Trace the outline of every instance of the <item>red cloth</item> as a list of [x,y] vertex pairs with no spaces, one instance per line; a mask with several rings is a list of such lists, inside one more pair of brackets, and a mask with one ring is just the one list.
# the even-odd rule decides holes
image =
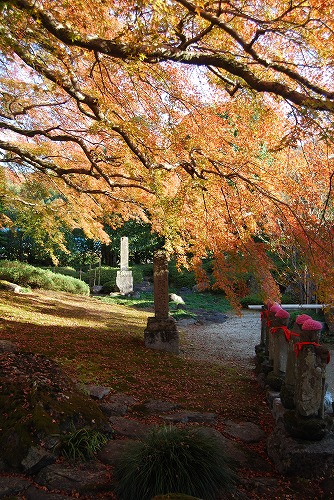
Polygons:
[[[301,350],[304,345],[312,345],[315,347],[319,347],[320,345],[319,343],[313,342],[299,342],[295,344],[294,348],[294,352],[295,351],[297,358]],[[328,350],[327,358],[326,363],[327,361],[327,365],[330,361],[330,353]]]
[[280,329],[281,330],[283,331],[287,342],[289,342],[291,338],[291,336],[300,336],[300,335],[291,331],[286,327],[288,326],[281,325],[283,326],[274,327],[270,329],[270,332],[273,334],[277,333]]

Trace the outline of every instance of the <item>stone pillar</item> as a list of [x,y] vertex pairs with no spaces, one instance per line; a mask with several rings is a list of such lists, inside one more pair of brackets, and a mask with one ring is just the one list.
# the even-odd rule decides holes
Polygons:
[[128,237],[121,237],[120,259],[120,270],[122,271],[126,271],[128,270],[129,262],[129,252]]
[[302,330],[302,325],[307,319],[311,319],[309,315],[303,314],[298,316],[297,316],[294,324],[291,330],[291,334],[288,346],[287,360],[285,377],[282,384],[280,394],[281,401],[283,405],[286,409],[293,409],[295,406],[294,398],[295,394],[296,370],[296,363],[295,344],[300,341],[300,334]]
[[284,415],[285,426],[288,432],[294,437],[310,440],[319,440],[325,435],[327,424],[324,417],[325,375],[329,351],[324,347],[319,345],[319,341],[322,324],[316,321],[309,319],[304,322],[300,336],[300,342],[295,343],[296,365],[296,378],[294,402],[295,402],[295,409],[289,412]]
[[256,371],[259,372],[263,371],[263,364],[267,361],[268,353],[266,347],[266,337],[268,317],[269,312],[268,305],[266,304],[262,306],[261,315],[261,329],[260,344],[256,345],[255,347],[256,359],[255,357],[256,363]]
[[287,327],[290,317],[289,313],[281,308],[277,308],[275,316],[271,321],[271,326],[269,334],[269,360],[272,364],[272,370],[267,377],[267,382],[272,389],[279,391],[281,388],[284,378],[286,369],[287,357],[287,350],[290,333]]
[[176,325],[175,319],[169,315],[169,302],[168,279],[168,260],[165,251],[157,251],[154,256],[154,302],[155,316],[148,318],[147,326],[144,333],[145,346],[153,349],[171,352],[179,354],[179,336]]
[[128,237],[121,237],[120,260],[120,271],[117,271],[116,284],[121,294],[125,295],[133,292],[133,277],[132,272],[129,268],[129,256]]
[[256,365],[257,371],[267,374],[272,370],[272,360],[269,353],[270,349],[270,335],[269,333],[272,322],[275,317],[276,311],[282,309],[278,303],[273,303],[272,301],[268,301],[268,303],[262,308],[261,317],[261,344],[255,347],[256,355]]

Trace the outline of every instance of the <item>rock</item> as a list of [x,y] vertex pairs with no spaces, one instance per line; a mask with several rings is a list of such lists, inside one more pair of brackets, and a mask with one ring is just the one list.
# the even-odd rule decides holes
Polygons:
[[297,410],[287,410],[284,414],[284,422],[285,428],[290,435],[295,438],[307,440],[312,441],[317,441],[322,439],[325,435],[330,426],[334,423],[330,417],[324,418],[324,419],[316,417],[304,417],[298,414]]
[[134,397],[125,394],[119,393],[121,394],[116,394],[111,396],[106,400],[100,403],[100,407],[104,414],[109,417],[112,416],[123,416],[127,413],[130,406],[134,405],[136,401]]
[[92,385],[84,385],[83,388],[86,393],[89,394],[90,397],[94,399],[100,400],[102,399],[110,393],[111,389],[107,387],[99,386],[91,384]]
[[180,408],[180,405],[175,404],[168,401],[154,400],[152,399],[140,404],[133,406],[132,410],[134,413],[151,414],[159,414],[173,411]]
[[9,282],[4,280],[0,280],[0,289],[10,291],[14,293],[21,293],[22,289],[22,287],[14,283]]
[[122,455],[129,441],[128,439],[124,439],[120,440],[116,439],[110,441],[98,452],[97,457],[101,462],[105,464],[114,466],[119,459]]
[[43,448],[41,447],[31,447],[28,452],[27,456],[23,459],[21,463],[23,468],[23,471],[28,474],[34,474],[43,468],[55,462],[56,456],[52,454]]
[[267,448],[268,454],[275,464],[277,470],[282,474],[294,475],[309,478],[331,476],[334,465],[334,435],[328,432],[323,439],[319,441],[303,441],[289,436],[285,429],[283,424],[279,423],[267,440]]
[[214,424],[216,421],[216,416],[214,413],[202,412],[190,412],[184,411],[182,412],[176,412],[172,414],[167,415],[163,415],[162,418],[166,421],[174,423],[186,423],[190,422],[205,423]]
[[234,443],[219,432],[215,429],[207,427],[200,427],[195,431],[199,433],[209,440],[213,439],[217,441],[219,445],[223,448],[227,458],[233,462],[237,463],[242,466],[246,466],[248,459],[246,453],[238,447],[238,445]]
[[89,463],[76,466],[67,464],[54,464],[46,467],[39,472],[36,477],[37,483],[45,486],[50,489],[60,490],[69,493],[75,491],[82,493],[95,492],[110,486],[110,478],[108,470],[106,467],[98,462],[89,462]]
[[249,489],[252,493],[257,495],[257,498],[268,498],[270,497],[275,498],[275,494],[277,489],[278,484],[278,480],[276,478],[268,477],[257,477],[255,478],[247,479],[244,481],[247,485],[247,489]]
[[182,297],[174,293],[170,293],[172,294],[169,294],[169,301],[174,303],[176,306],[176,308],[178,308],[183,305],[185,305],[185,303]]
[[140,439],[146,435],[155,427],[144,423],[122,417],[112,416],[109,420],[113,430],[118,436],[122,436],[127,437],[133,439]]
[[16,352],[17,350],[16,345],[10,341],[8,340],[0,339],[0,352]]
[[237,423],[230,421],[225,421],[225,425],[224,432],[229,435],[239,439],[244,442],[249,443],[257,442],[264,438],[265,434],[263,430],[257,425],[251,422],[243,422]]
[[1,477],[0,484],[0,498],[6,497],[8,496],[15,495],[22,492],[28,488],[32,484],[28,480],[16,477],[8,477],[4,476],[6,477]]
[[154,286],[153,288],[153,284],[150,281],[146,280],[145,279],[142,283],[136,284],[134,286],[134,291],[139,292],[153,292]]
[[280,398],[275,398],[272,405],[272,412],[273,416],[275,419],[276,423],[279,421],[283,421],[285,412],[285,407],[284,407]]

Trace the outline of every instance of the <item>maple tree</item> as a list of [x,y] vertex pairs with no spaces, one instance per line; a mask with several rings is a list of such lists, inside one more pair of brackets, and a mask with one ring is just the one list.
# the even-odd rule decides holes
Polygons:
[[[104,238],[103,225],[112,213],[112,225],[134,217],[152,223],[153,230],[165,237],[167,251],[176,253],[184,264],[190,256],[200,282],[204,287],[208,280],[200,266],[201,259],[210,253],[216,258],[214,271],[217,282],[232,298],[235,272],[250,269],[262,285],[265,296],[276,297],[278,291],[269,271],[271,266],[267,253],[268,247],[283,256],[296,248],[318,288],[320,300],[331,300],[334,258],[332,243],[332,117],[334,106],[332,82],[333,8],[329,1],[233,2],[173,0],[133,1],[99,0],[94,2],[11,0],[1,2],[1,88],[0,137],[1,161],[5,174],[0,183],[2,204],[21,203],[22,207],[28,201],[17,195],[16,185],[32,177],[50,192],[59,192],[48,208],[63,211],[59,217],[69,224],[82,227],[95,237]],[[14,172],[16,181],[8,185],[8,171]]]

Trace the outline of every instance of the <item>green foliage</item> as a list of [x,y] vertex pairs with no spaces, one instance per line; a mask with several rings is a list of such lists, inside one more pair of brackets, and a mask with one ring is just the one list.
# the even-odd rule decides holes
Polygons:
[[169,264],[168,268],[169,272],[169,282],[171,287],[176,289],[184,287],[188,288],[192,288],[196,284],[194,272],[188,270],[182,267],[179,271],[174,261],[172,260]]
[[123,455],[116,465],[115,476],[117,481],[116,491],[120,499],[133,500],[146,500],[160,494],[175,493],[182,493],[199,497],[208,500],[215,499],[222,490],[230,490],[234,481],[234,476],[228,464],[221,445],[214,439],[195,429],[182,429],[174,427],[163,427],[153,431],[142,441],[136,441],[129,443]]
[[102,285],[102,288],[101,293],[104,294],[109,294],[117,291],[117,289],[115,281],[108,281]]
[[[96,267],[87,271],[83,277],[86,283],[92,285],[95,281],[95,284],[106,285],[110,288],[110,291],[113,291],[112,286],[116,286],[116,279],[117,273],[120,269],[114,267],[103,266],[99,267]],[[143,275],[142,271],[141,266],[136,266],[128,269],[132,270],[133,278],[134,283],[140,283],[143,279]],[[109,291],[104,293],[110,293]]]
[[65,276],[60,274],[56,274],[48,270],[37,268],[31,265],[16,261],[9,261],[5,260],[0,262],[0,279],[12,282],[24,287],[36,288],[66,292],[83,295],[89,295],[89,288],[86,283],[70,276]]
[[241,303],[242,307],[247,308],[249,304],[250,305],[262,305],[263,303],[263,299],[260,294],[256,293],[252,293],[240,299],[240,305]]
[[94,429],[82,428],[74,431],[64,437],[62,441],[62,454],[69,460],[76,460],[83,461],[91,459],[97,451],[99,451],[103,445],[107,442],[108,438],[100,432]]
[[75,268],[67,266],[63,267],[59,266],[59,267],[54,266],[52,267],[48,267],[44,268],[47,269],[57,274],[61,274],[66,276],[70,276],[74,278],[79,278],[79,274],[76,270]]

